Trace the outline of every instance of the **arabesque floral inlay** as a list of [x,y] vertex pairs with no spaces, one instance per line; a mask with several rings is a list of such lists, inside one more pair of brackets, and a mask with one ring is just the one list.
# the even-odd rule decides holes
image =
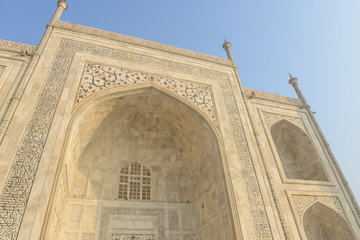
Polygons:
[[97,64],[91,63],[87,63],[85,66],[84,73],[81,82],[76,101],[76,105],[92,94],[106,88],[118,87],[140,83],[149,82],[159,85],[166,88],[194,104],[202,109],[212,120],[217,125],[214,103],[210,86],[193,82],[169,79],[164,77],[153,76],[145,73],[141,73]]

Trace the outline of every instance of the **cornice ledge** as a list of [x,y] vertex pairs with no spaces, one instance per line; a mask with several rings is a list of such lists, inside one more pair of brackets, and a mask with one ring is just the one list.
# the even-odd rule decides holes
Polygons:
[[188,50],[167,45],[142,39],[121,34],[94,28],[72,23],[63,21],[56,21],[53,27],[63,29],[69,30],[96,36],[127,43],[144,47],[151,48],[172,53],[190,57],[229,66],[233,66],[230,60],[223,58],[218,57],[200,53]]
[[271,93],[261,91],[245,88],[243,88],[243,91],[244,95],[250,98],[254,98],[268,100],[292,105],[301,106],[303,105],[302,101],[299,99],[289,97]]
[[4,50],[4,51],[8,50],[19,51],[19,52],[21,51],[34,52],[36,50],[36,46],[25,44],[9,41],[0,39],[0,48]]

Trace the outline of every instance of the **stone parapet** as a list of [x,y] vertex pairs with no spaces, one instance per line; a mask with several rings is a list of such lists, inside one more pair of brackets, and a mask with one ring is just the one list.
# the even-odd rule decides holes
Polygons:
[[20,51],[24,51],[31,52],[35,51],[36,47],[36,46],[25,44],[9,41],[0,39],[0,49],[5,50]]
[[288,97],[276,94],[261,91],[245,88],[243,88],[244,95],[252,98],[256,98],[261,99],[268,100],[276,102],[294,105],[297,105],[302,106],[303,104],[301,100],[299,99]]
[[163,44],[146,40],[141,39],[125,35],[107,31],[85,26],[80,25],[63,21],[56,21],[54,27],[73,31],[92,35],[109,39],[123,42],[136,45],[159,50],[190,57],[220,64],[232,66],[231,61],[227,59],[200,53],[192,51]]

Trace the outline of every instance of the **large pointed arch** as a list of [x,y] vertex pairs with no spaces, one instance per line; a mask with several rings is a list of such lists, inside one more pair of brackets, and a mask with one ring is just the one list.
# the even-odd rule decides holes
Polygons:
[[270,130],[273,141],[275,145],[283,167],[286,177],[290,179],[312,180],[321,181],[329,181],[313,144],[307,134],[300,129],[300,128],[286,120],[280,120],[272,125]]
[[355,240],[354,235],[349,225],[345,219],[338,213],[332,209],[319,202],[315,202],[304,212],[303,219],[303,224],[307,239],[310,240]]
[[[84,149],[89,149],[89,144],[92,144],[96,139],[89,134],[100,130],[104,125],[109,123],[107,119],[117,112],[120,112],[126,108],[129,110],[144,107],[140,105],[135,105],[141,101],[148,101],[143,97],[148,95],[149,99],[155,98],[157,103],[168,102],[179,107],[177,112],[175,110],[168,115],[173,115],[174,119],[189,118],[204,124],[203,129],[207,129],[208,133],[212,136],[208,145],[215,146],[220,161],[218,166],[214,168],[220,174],[222,179],[220,183],[215,184],[221,185],[220,190],[213,189],[212,192],[225,196],[225,202],[228,213],[231,220],[235,216],[232,202],[233,202],[232,196],[229,192],[228,181],[225,174],[227,166],[225,159],[225,154],[222,145],[221,137],[216,126],[208,116],[191,104],[180,98],[174,94],[162,88],[148,83],[131,86],[128,86],[119,88],[107,89],[93,95],[80,103],[74,112],[70,122],[58,170],[58,177],[60,177],[62,169],[67,168],[67,173],[70,179],[74,178],[77,161],[82,161],[80,165],[87,165],[86,158],[83,158],[84,153]],[[55,225],[61,221],[60,216],[57,222],[51,222],[55,213],[54,206],[57,198],[56,187],[54,184],[52,198],[47,213],[47,222]],[[186,133],[187,141],[199,132],[189,126],[194,122],[188,122],[189,130],[185,129]],[[232,226],[227,226],[223,233],[233,236],[229,239],[235,238],[234,223]],[[185,178],[191,174],[179,173],[179,181],[181,175],[184,186],[188,180]],[[204,149],[197,149],[193,148],[201,154],[205,154],[210,151]],[[207,187],[201,186],[197,189],[201,198],[202,191]],[[88,165],[91,172],[91,167],[98,167],[97,163]],[[44,237],[47,233],[47,228],[44,223]],[[191,199],[185,199],[184,202],[191,203]],[[186,125],[180,125],[175,126],[180,129]],[[200,165],[193,164],[194,166],[200,169]],[[122,115],[126,115],[127,111],[123,111]],[[69,181],[70,190],[73,187]],[[118,118],[111,117],[111,121]],[[108,170],[104,169],[104,172],[112,172]],[[175,201],[180,199],[175,197]],[[217,203],[212,203],[213,207]],[[210,160],[203,162],[212,162]],[[108,176],[104,175],[104,179]]]

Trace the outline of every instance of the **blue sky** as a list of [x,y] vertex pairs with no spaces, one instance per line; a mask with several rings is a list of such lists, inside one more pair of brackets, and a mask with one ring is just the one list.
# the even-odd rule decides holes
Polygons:
[[[209,0],[170,0],[95,1],[91,0],[83,1],[68,1],[70,8],[63,13],[62,20],[124,34],[220,57],[227,57],[221,46],[225,38],[232,43],[232,49],[235,61],[239,69],[239,74],[244,87],[295,97],[294,91],[288,83],[288,73],[298,77],[300,86],[312,109],[317,112],[316,117],[346,177],[349,182],[356,197],[360,201],[360,157],[356,150],[359,144],[360,128],[360,98],[358,93],[360,86],[360,2],[356,0],[335,1],[331,0],[304,1],[275,0],[271,1],[259,0],[252,1],[234,0],[213,1]],[[56,0],[21,1],[0,0],[0,39],[37,45],[56,7]]]

